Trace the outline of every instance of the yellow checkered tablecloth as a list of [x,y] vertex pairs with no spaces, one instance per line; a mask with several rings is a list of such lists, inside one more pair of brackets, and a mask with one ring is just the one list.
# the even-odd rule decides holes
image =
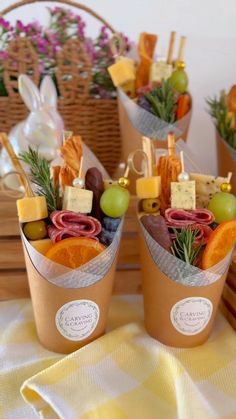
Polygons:
[[0,419],[33,419],[37,418],[90,419],[181,419],[236,418],[236,336],[234,331],[222,316],[218,315],[213,332],[208,342],[199,347],[191,349],[174,349],[161,344],[148,336],[143,328],[142,296],[113,297],[110,310],[108,332],[103,337],[68,356],[59,355],[45,350],[39,343],[37,339],[30,300],[20,300],[0,303]]

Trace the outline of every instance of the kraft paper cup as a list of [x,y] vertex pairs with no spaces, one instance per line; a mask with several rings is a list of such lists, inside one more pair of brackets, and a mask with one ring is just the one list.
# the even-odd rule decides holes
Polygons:
[[220,136],[216,131],[217,154],[218,168],[218,174],[221,176],[227,177],[228,173],[228,172],[232,172],[233,174],[232,178],[230,182],[232,185],[232,193],[236,194],[236,150],[229,146]]
[[22,232],[22,239],[30,290],[37,333],[39,340],[44,347],[49,350],[60,353],[70,353],[78,349],[97,338],[105,333],[108,312],[115,274],[117,255],[122,229],[122,225],[120,225],[111,245],[95,258],[80,268],[73,270],[66,268],[51,261],[36,251],[25,238]]
[[203,344],[207,339],[211,331],[220,300],[227,273],[231,255],[229,255],[220,263],[215,271],[203,271],[195,267],[188,268],[187,264],[179,260],[172,255],[155,242],[142,225],[140,235],[140,249],[142,276],[142,283],[144,299],[144,310],[145,326],[149,335],[166,345],[183,348],[194,347]]

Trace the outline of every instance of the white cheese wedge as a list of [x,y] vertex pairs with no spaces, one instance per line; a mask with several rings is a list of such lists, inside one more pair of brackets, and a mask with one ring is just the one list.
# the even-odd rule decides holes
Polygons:
[[228,178],[224,177],[215,177],[211,175],[207,175],[198,173],[190,173],[190,180],[195,180],[196,184],[196,204],[197,208],[205,208],[207,207],[209,202],[214,195],[218,192],[220,192],[220,188],[222,183],[226,183]]
[[150,83],[152,86],[156,86],[157,84],[161,82],[162,79],[167,80],[171,75],[173,70],[172,65],[166,63],[162,61],[158,61],[160,62],[154,63],[151,65],[150,74]]
[[175,208],[189,210],[196,209],[196,186],[195,181],[187,181],[183,182],[171,182],[171,208]]
[[65,209],[85,214],[90,213],[92,209],[93,193],[92,191],[69,186],[66,186],[65,188],[63,200],[63,209]]

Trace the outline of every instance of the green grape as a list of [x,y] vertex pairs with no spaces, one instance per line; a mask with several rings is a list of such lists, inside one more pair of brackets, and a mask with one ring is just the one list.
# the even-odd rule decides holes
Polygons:
[[182,69],[178,69],[174,71],[173,72],[171,76],[170,75],[169,81],[172,86],[175,90],[181,94],[185,93],[187,91],[188,85],[188,77],[186,72]]
[[235,218],[236,218],[236,197],[232,194],[225,192],[217,192],[210,201],[208,205],[208,209],[213,213],[215,217],[215,221],[218,223],[222,223],[222,222],[231,220]]
[[39,221],[34,221],[26,223],[23,228],[24,233],[26,237],[30,240],[37,240],[45,238],[47,235],[47,226],[45,222],[46,221],[41,220]]
[[103,212],[108,216],[114,218],[121,217],[127,210],[129,205],[130,195],[128,190],[118,185],[113,185],[103,192],[103,193],[100,200],[100,206]]

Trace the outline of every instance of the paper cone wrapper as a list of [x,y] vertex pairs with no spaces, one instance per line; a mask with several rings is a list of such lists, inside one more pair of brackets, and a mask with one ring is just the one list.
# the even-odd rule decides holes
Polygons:
[[110,300],[112,292],[116,266],[117,255],[121,234],[122,226],[120,226],[111,245],[103,252],[90,262],[78,269],[70,270],[49,260],[35,251],[23,236],[22,237],[26,265],[33,308],[37,332],[39,340],[44,347],[52,351],[60,353],[70,353],[89,343],[105,333]]
[[234,149],[229,145],[228,145],[226,141],[222,139],[218,133],[216,131],[217,151],[218,169],[218,173],[220,176],[227,177],[228,173],[228,172],[232,172],[233,174],[232,178],[230,182],[232,185],[232,193],[236,194],[236,149]]
[[[144,299],[144,306],[145,326],[149,335],[166,345],[183,348],[198,346],[205,342],[210,334],[218,307],[224,284],[231,255],[228,255],[218,268],[218,272],[203,271],[194,267],[188,269],[188,265],[173,256],[155,242],[147,232],[144,232],[144,228],[140,226],[140,249],[142,276],[142,283]],[[174,273],[173,276],[166,275],[168,271]],[[194,271],[197,273],[194,277]],[[173,262],[176,258],[177,262]]]
[[118,96],[119,114],[120,128],[122,140],[122,159],[126,162],[129,154],[133,151],[139,148],[142,148],[142,136],[146,136],[153,139],[154,148],[167,148],[167,136],[169,132],[174,132],[176,136],[176,139],[181,138],[186,142],[191,118],[191,111],[180,120],[172,124],[167,123],[139,106],[125,94],[122,90],[118,89]]

